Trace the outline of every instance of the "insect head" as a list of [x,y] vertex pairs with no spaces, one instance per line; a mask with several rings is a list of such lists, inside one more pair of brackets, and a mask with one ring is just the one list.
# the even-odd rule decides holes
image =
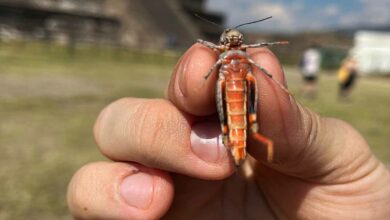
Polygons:
[[236,29],[227,28],[229,29],[224,30],[220,38],[220,44],[223,45],[227,45],[231,47],[240,46],[243,42],[243,34],[241,33]]

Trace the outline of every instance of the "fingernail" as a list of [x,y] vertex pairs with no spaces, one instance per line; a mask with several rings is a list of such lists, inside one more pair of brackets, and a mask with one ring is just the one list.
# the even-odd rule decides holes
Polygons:
[[153,193],[153,177],[145,173],[141,172],[136,172],[125,178],[121,184],[120,189],[120,193],[121,195],[128,205],[138,208],[143,209],[147,209],[150,205],[152,201]]
[[222,142],[221,132],[218,123],[206,122],[196,124],[192,127],[191,138],[191,143],[192,151],[201,159],[208,162],[217,162],[221,160],[226,153],[226,150]]

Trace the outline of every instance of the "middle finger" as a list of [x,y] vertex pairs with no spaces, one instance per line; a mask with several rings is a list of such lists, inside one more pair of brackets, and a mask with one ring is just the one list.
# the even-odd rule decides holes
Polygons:
[[106,107],[99,116],[94,129],[95,139],[102,152],[111,159],[118,161],[127,161],[136,162],[151,167],[204,179],[221,179],[230,175],[234,169],[225,148],[219,139],[219,127],[218,123],[207,122],[208,126],[204,127],[204,123],[199,123],[203,119],[190,116],[178,110],[171,102],[164,100],[152,100],[128,98],[124,98]]

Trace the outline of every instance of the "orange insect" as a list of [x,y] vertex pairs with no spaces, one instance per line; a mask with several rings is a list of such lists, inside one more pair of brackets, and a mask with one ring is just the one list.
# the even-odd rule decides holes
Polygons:
[[[246,52],[246,48],[255,48],[278,44],[289,44],[285,41],[279,42],[250,44],[250,45],[243,44],[243,35],[236,29],[241,26],[258,22],[271,18],[269,17],[264,19],[239,25],[234,28],[225,29],[220,38],[220,44],[216,45],[210,42],[204,41],[199,39],[198,42],[211,49],[220,52],[219,59],[205,76],[205,80],[211,75],[215,68],[219,68],[219,78],[216,87],[216,100],[223,138],[223,143],[229,150],[236,166],[240,166],[247,156],[246,149],[247,133],[260,142],[267,145],[268,154],[267,157],[268,161],[272,161],[273,155],[273,143],[271,139],[265,137],[258,132],[257,113],[256,115],[257,103],[257,89],[256,80],[252,72],[252,66],[256,67],[272,79],[272,75],[252,60]],[[283,90],[289,93],[285,87],[275,80],[274,80]]]

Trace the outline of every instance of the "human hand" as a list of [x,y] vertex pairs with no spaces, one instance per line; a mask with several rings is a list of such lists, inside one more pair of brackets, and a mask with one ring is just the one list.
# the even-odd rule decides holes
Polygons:
[[[98,118],[94,128],[95,139],[102,153],[115,162],[99,162],[86,165],[77,172],[69,185],[68,202],[72,215],[78,219],[157,219],[162,217],[166,219],[384,219],[390,217],[390,173],[373,155],[364,139],[349,125],[336,119],[323,118],[302,106],[278,87],[271,79],[255,69],[254,73],[258,81],[259,93],[258,116],[261,133],[275,141],[273,163],[266,162],[266,148],[249,139],[248,149],[250,156],[242,167],[236,169],[225,148],[218,138],[220,130],[215,108],[214,93],[216,74],[205,82],[203,77],[218,58],[214,52],[200,45],[196,44],[186,52],[176,67],[167,91],[168,100],[153,100],[126,98],[116,101],[104,109]],[[262,48],[247,51],[255,61],[274,75],[275,81],[284,82],[283,71],[274,55],[268,49]]]

